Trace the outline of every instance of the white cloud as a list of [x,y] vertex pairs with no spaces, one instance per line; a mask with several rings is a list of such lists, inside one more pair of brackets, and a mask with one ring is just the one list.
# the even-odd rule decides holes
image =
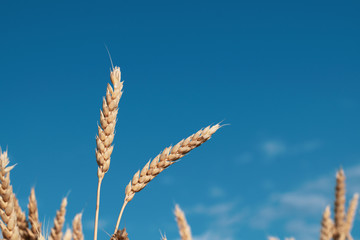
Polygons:
[[292,233],[294,237],[295,235],[297,240],[298,239],[302,239],[313,240],[318,239],[318,238],[320,234],[320,224],[318,223],[314,224],[310,224],[302,220],[292,220],[287,223],[285,227],[286,231]]
[[271,140],[269,141],[267,141],[262,144],[262,149],[265,154],[269,157],[274,157],[282,154],[286,152],[286,148],[285,144],[279,141]]
[[207,224],[206,229],[210,229],[209,230],[200,234],[194,234],[194,240],[225,240],[232,240],[235,235],[235,232],[238,231],[239,226],[246,220],[247,212],[239,210],[236,202],[226,202],[212,205],[199,204],[195,206],[187,212],[190,215],[199,215],[206,218],[210,220]]
[[231,236],[229,236],[229,233],[225,233],[222,231],[216,232],[218,231],[211,230],[209,230],[199,235],[197,235],[193,236],[193,240],[232,240],[235,239]]
[[282,141],[276,140],[267,140],[261,144],[261,149],[264,154],[268,157],[272,158],[277,157],[283,155],[296,155],[314,151],[314,150],[318,149],[322,145],[320,141],[316,140],[305,141],[305,142],[294,144],[288,144]]
[[[313,240],[318,239],[319,235],[321,217],[326,205],[332,206],[334,200],[335,176],[335,169],[334,172],[326,175],[315,178],[315,180],[307,181],[298,188],[292,191],[273,194],[266,199],[264,205],[258,207],[251,215],[254,216],[249,220],[249,225],[255,229],[260,229],[272,232],[271,228],[276,225],[282,224],[283,228],[282,235],[292,235],[297,239],[302,239]],[[360,164],[345,170],[347,191],[347,198],[350,202],[350,196],[355,192],[359,192],[360,180]]]
[[[87,219],[89,220],[85,220],[83,225],[84,225],[85,230],[93,230],[94,228],[94,224],[95,220],[93,219]],[[108,226],[109,222],[108,221],[103,219],[99,219],[98,224],[98,228],[100,229],[104,229]]]
[[301,190],[300,191],[281,194],[275,197],[276,201],[285,206],[292,207],[294,207],[300,210],[310,212],[316,212],[317,209],[322,209],[329,203],[329,199],[327,197],[320,193],[306,193]]
[[226,203],[221,203],[209,206],[207,206],[204,204],[198,204],[196,205],[188,211],[190,214],[194,213],[198,214],[213,215],[220,215],[228,213],[235,208],[235,203],[233,202],[224,202]]
[[212,188],[211,186],[209,193],[210,191],[210,196],[214,198],[219,198],[224,196],[225,194],[224,190],[221,188],[217,186],[213,186]]

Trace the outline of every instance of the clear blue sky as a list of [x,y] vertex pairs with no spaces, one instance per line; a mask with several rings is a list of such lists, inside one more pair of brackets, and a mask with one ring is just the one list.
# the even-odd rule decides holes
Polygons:
[[[230,125],[220,129],[211,140],[157,177],[126,208],[121,227],[126,226],[131,239],[160,239],[160,231],[172,239],[179,239],[172,211],[176,202],[184,209],[196,240],[229,240],[266,239],[266,235],[289,236],[309,240],[317,239],[322,212],[327,204],[332,204],[335,170],[343,166],[348,177],[348,199],[355,192],[360,192],[360,43],[360,5],[358,1],[119,1],[2,1],[0,8],[0,147],[8,149],[12,163],[18,163],[11,176],[14,189],[24,210],[31,187],[35,185],[43,228],[49,229],[62,198],[69,193],[69,203],[66,223],[69,227],[75,214],[82,211],[86,238],[91,240],[97,183],[95,153],[95,138],[101,103],[109,77],[110,62],[104,44],[108,46],[115,64],[120,66],[124,83],[124,93],[121,101],[110,169],[103,182],[99,239],[109,239],[105,232],[112,233],[124,196],[124,188],[135,172],[163,149],[205,126],[222,121]],[[360,238],[360,230],[357,226],[353,235]]]

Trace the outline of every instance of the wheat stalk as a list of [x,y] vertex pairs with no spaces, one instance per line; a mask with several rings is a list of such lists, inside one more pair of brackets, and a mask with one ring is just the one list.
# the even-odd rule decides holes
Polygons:
[[322,225],[320,235],[320,240],[329,240],[332,238],[333,234],[333,229],[334,225],[332,221],[330,216],[331,214],[330,210],[330,206],[327,206],[324,211],[322,220],[321,225]]
[[184,213],[179,206],[180,205],[176,205],[175,208],[174,215],[175,213],[176,220],[181,238],[181,240],[192,240],[192,236],[191,231],[189,224],[188,224]]
[[140,191],[154,178],[165,169],[187,154],[189,152],[195,148],[198,147],[205,142],[210,139],[213,134],[221,127],[217,124],[213,126],[209,126],[204,129],[199,130],[198,132],[181,141],[172,147],[165,148],[162,153],[158,154],[150,163],[150,161],[145,165],[141,171],[136,172],[132,179],[126,187],[125,190],[125,195],[124,202],[119,215],[115,229],[114,233],[116,233],[119,226],[122,214],[127,203],[131,201],[134,197],[135,193]]
[[30,194],[28,208],[29,214],[28,212],[28,217],[30,224],[31,222],[31,227],[32,228],[28,229],[28,233],[30,240],[38,240],[38,239],[41,235],[41,223],[39,222],[38,211],[37,203],[36,199],[35,192],[34,188],[32,188]]
[[10,172],[14,166],[8,166],[9,162],[7,151],[3,152],[0,147],[0,179],[1,183],[0,188],[0,214],[2,221],[0,222],[0,226],[4,239],[15,240],[20,239],[20,235],[19,230],[17,224],[17,220],[15,206],[14,194],[12,188],[10,184]]
[[84,240],[84,237],[82,229],[82,223],[81,221],[82,217],[82,213],[79,213],[74,217],[72,225],[72,229],[73,235],[72,233],[73,240]]
[[67,202],[67,198],[66,197],[62,200],[60,208],[57,212],[54,221],[54,225],[52,229],[51,230],[51,235],[49,236],[49,240],[61,240],[62,238],[62,229],[64,224],[66,211]]
[[100,110],[100,126],[98,126],[98,134],[96,137],[96,142],[97,146],[96,151],[96,160],[98,165],[98,169],[97,173],[98,177],[97,197],[96,208],[94,230],[94,240],[97,240],[98,222],[99,214],[100,198],[100,194],[101,184],[105,174],[109,170],[110,164],[110,159],[113,149],[112,143],[114,138],[115,132],[115,127],[117,118],[118,108],[118,104],[122,95],[123,82],[121,82],[121,74],[119,66],[112,69],[110,74],[110,78],[113,85],[113,89],[110,84],[108,84],[106,93],[106,97],[103,100],[102,110]]
[[334,207],[335,217],[334,215],[335,221],[335,230],[334,237],[333,235],[334,240],[345,240],[346,235],[345,228],[345,190],[346,192],[345,185],[345,178],[344,171],[341,169],[337,172],[336,177],[336,181],[335,198]]

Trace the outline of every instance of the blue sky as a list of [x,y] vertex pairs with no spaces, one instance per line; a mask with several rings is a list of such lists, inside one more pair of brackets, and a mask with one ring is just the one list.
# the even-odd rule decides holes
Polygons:
[[[127,227],[131,239],[160,239],[160,233],[166,233],[168,239],[179,239],[172,211],[177,202],[186,213],[196,240],[217,240],[266,239],[267,235],[293,236],[299,239],[317,239],[322,212],[327,204],[332,204],[336,170],[342,165],[348,178],[348,200],[354,192],[360,192],[360,96],[360,31],[359,2],[353,1],[184,1],[2,1],[0,9],[0,107],[0,147],[8,148],[11,162],[17,164],[11,175],[13,186],[25,210],[31,186],[35,186],[44,230],[49,229],[62,198],[68,194],[69,203],[66,223],[69,227],[75,214],[82,211],[86,239],[92,238],[97,179],[94,149],[101,102],[109,79],[110,62],[104,44],[108,46],[115,64],[121,67],[124,91],[121,101],[110,169],[103,182],[101,201],[99,239],[109,239],[106,233],[112,233],[124,196],[124,188],[135,172],[167,146],[174,144],[205,126],[223,121],[227,126],[220,129],[211,140],[162,173],[131,201],[125,211],[121,225]],[[355,227],[354,236],[360,238],[360,229]]]

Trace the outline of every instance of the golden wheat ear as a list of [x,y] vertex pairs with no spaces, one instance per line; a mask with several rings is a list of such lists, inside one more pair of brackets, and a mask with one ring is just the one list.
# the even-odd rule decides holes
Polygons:
[[128,235],[127,231],[126,233],[126,228],[125,228],[121,230],[119,230],[115,233],[112,236],[110,240],[129,240]]
[[346,235],[345,222],[345,200],[346,202],[345,195],[346,191],[345,180],[345,175],[343,169],[341,169],[337,171],[336,176],[336,184],[335,193],[334,210],[335,214],[334,219],[335,220],[334,227],[334,234],[333,238],[336,240],[345,240]]
[[23,212],[20,206],[15,194],[14,195],[14,201],[16,214],[17,218],[17,222],[21,239],[25,239],[25,240],[29,238],[28,234],[28,230],[29,224],[26,218],[26,216],[25,212]]
[[14,166],[8,166],[9,162],[7,151],[3,152],[0,147],[0,197],[1,195],[0,202],[0,214],[2,221],[0,222],[0,226],[4,239],[16,240],[20,239],[20,234],[18,226],[15,205],[16,205],[15,200],[15,196],[12,187],[10,183],[10,172]]
[[109,83],[107,87],[106,95],[103,99],[102,111],[100,109],[100,126],[98,126],[98,134],[96,137],[96,159],[98,166],[98,178],[102,179],[107,171],[109,170],[110,164],[110,159],[113,149],[112,143],[114,138],[116,121],[117,121],[118,107],[119,102],[122,95],[123,82],[121,82],[121,73],[119,67],[115,67],[110,73],[110,77],[113,87]]
[[124,202],[119,215],[116,225],[114,233],[116,233],[120,223],[121,217],[123,213],[124,209],[128,202],[132,200],[136,192],[140,191],[153,179],[160,173],[171,165],[173,164],[192,150],[198,147],[210,139],[213,134],[221,127],[219,124],[213,126],[209,126],[205,128],[200,130],[194,134],[176,144],[175,146],[166,148],[150,162],[150,161],[145,165],[141,171],[136,172],[132,179],[126,187],[125,190],[125,197]]
[[100,110],[100,126],[98,126],[98,134],[96,137],[96,143],[97,147],[95,153],[98,166],[97,174],[98,176],[97,196],[96,207],[94,229],[94,240],[97,240],[98,223],[100,202],[100,196],[101,184],[105,174],[109,170],[110,164],[110,159],[113,149],[112,143],[114,138],[116,121],[117,121],[118,107],[119,102],[122,95],[123,82],[121,82],[121,73],[119,67],[116,67],[111,70],[110,77],[113,87],[109,84],[108,84],[106,93],[106,97],[103,98],[102,110]]
[[57,212],[54,221],[54,225],[52,229],[51,230],[51,235],[49,236],[49,240],[61,240],[63,235],[62,230],[65,220],[66,209],[67,203],[67,199],[66,197],[62,200],[60,208]]
[[31,228],[29,229],[28,230],[29,239],[32,240],[38,240],[41,236],[41,223],[39,222],[38,209],[36,197],[34,188],[32,188],[30,194],[28,206],[28,217],[29,221],[31,224]]
[[79,213],[74,217],[72,225],[72,234],[73,240],[84,240],[84,236],[82,228],[82,213]]
[[181,208],[180,209],[179,205],[176,205],[175,208],[174,213],[178,227],[179,233],[181,237],[181,240],[192,240],[191,228],[187,222],[185,215]]
[[84,240],[84,234],[82,230],[82,222],[81,224],[82,213],[78,213],[74,218],[73,223],[73,231],[72,236],[74,240]]
[[328,240],[332,239],[333,236],[333,232],[334,224],[331,219],[331,217],[330,206],[327,206],[323,214],[321,225],[320,240]]
[[356,192],[353,197],[350,203],[346,217],[346,231],[349,235],[351,231],[353,226],[353,223],[355,216],[358,203],[359,196]]

